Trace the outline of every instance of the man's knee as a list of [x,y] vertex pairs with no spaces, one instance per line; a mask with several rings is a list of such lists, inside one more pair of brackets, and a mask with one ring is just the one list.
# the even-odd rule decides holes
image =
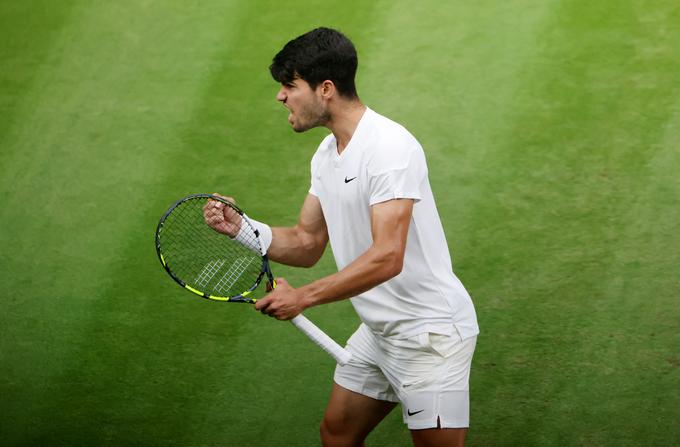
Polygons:
[[358,439],[355,433],[341,420],[325,416],[320,425],[320,434],[323,447],[350,447],[363,445],[363,439]]
[[323,446],[328,447],[332,445],[331,443],[333,436],[332,427],[328,423],[324,417],[320,425],[320,435]]

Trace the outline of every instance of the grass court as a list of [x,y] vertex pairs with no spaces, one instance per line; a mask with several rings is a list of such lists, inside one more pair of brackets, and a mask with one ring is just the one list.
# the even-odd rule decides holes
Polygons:
[[[290,325],[265,318],[246,305],[223,304],[197,299],[167,278],[156,258],[152,236],[161,213],[176,199],[190,193],[217,191],[235,196],[254,218],[276,225],[293,224],[309,184],[309,159],[326,131],[319,129],[300,135],[290,130],[267,69],[273,55],[290,39],[319,25],[339,28],[353,40],[359,53],[358,91],[367,106],[405,125],[425,147],[433,189],[454,259],[454,269],[474,298],[481,330],[472,371],[470,446],[670,446],[680,440],[680,6],[673,0],[523,0],[464,2],[408,1],[165,1],[3,0],[0,11],[0,446],[318,446],[318,426],[330,388],[333,366],[329,358]],[[306,315],[342,343],[359,323],[348,301],[310,309]],[[373,446],[409,446],[411,438],[395,410],[367,440]],[[274,272],[298,286],[335,270],[329,249],[318,266],[308,270],[273,265]]]

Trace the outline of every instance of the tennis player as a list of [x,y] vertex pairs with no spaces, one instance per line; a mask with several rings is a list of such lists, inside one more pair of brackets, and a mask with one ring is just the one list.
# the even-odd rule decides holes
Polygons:
[[[428,179],[428,171],[422,146],[405,128],[365,106],[358,97],[355,85],[357,54],[351,41],[335,29],[317,28],[287,43],[274,58],[269,71],[281,87],[276,97],[289,111],[288,122],[297,133],[322,125],[332,131],[319,146],[311,161],[311,185],[295,227],[273,227],[256,221],[271,260],[289,265],[311,267],[321,258],[329,239],[339,272],[296,289],[281,278],[277,280],[278,287],[255,305],[261,312],[282,320],[290,319],[310,307],[349,298],[362,322],[346,345],[354,358],[346,365],[336,367],[333,387],[321,426],[323,446],[360,446],[374,427],[399,403],[415,446],[463,446],[469,422],[469,375],[478,329],[473,303],[453,271],[449,251]],[[210,218],[214,229],[238,238],[240,216],[218,207]]]

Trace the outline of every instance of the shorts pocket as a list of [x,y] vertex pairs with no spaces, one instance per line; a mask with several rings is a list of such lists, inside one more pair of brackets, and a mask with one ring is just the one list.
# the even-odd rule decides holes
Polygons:
[[433,333],[427,333],[427,339],[428,345],[432,352],[437,354],[445,358],[447,358],[454,354],[460,347],[461,341],[457,334],[451,335],[445,335]]

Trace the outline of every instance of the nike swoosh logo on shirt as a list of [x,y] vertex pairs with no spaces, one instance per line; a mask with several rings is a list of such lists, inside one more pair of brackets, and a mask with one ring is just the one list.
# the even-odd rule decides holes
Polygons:
[[408,416],[412,416],[420,413],[424,411],[424,409],[422,410],[412,412],[409,410],[407,410],[407,412]]
[[354,177],[349,179],[346,177],[345,176],[344,182],[347,183],[348,183],[356,179],[358,177]]

